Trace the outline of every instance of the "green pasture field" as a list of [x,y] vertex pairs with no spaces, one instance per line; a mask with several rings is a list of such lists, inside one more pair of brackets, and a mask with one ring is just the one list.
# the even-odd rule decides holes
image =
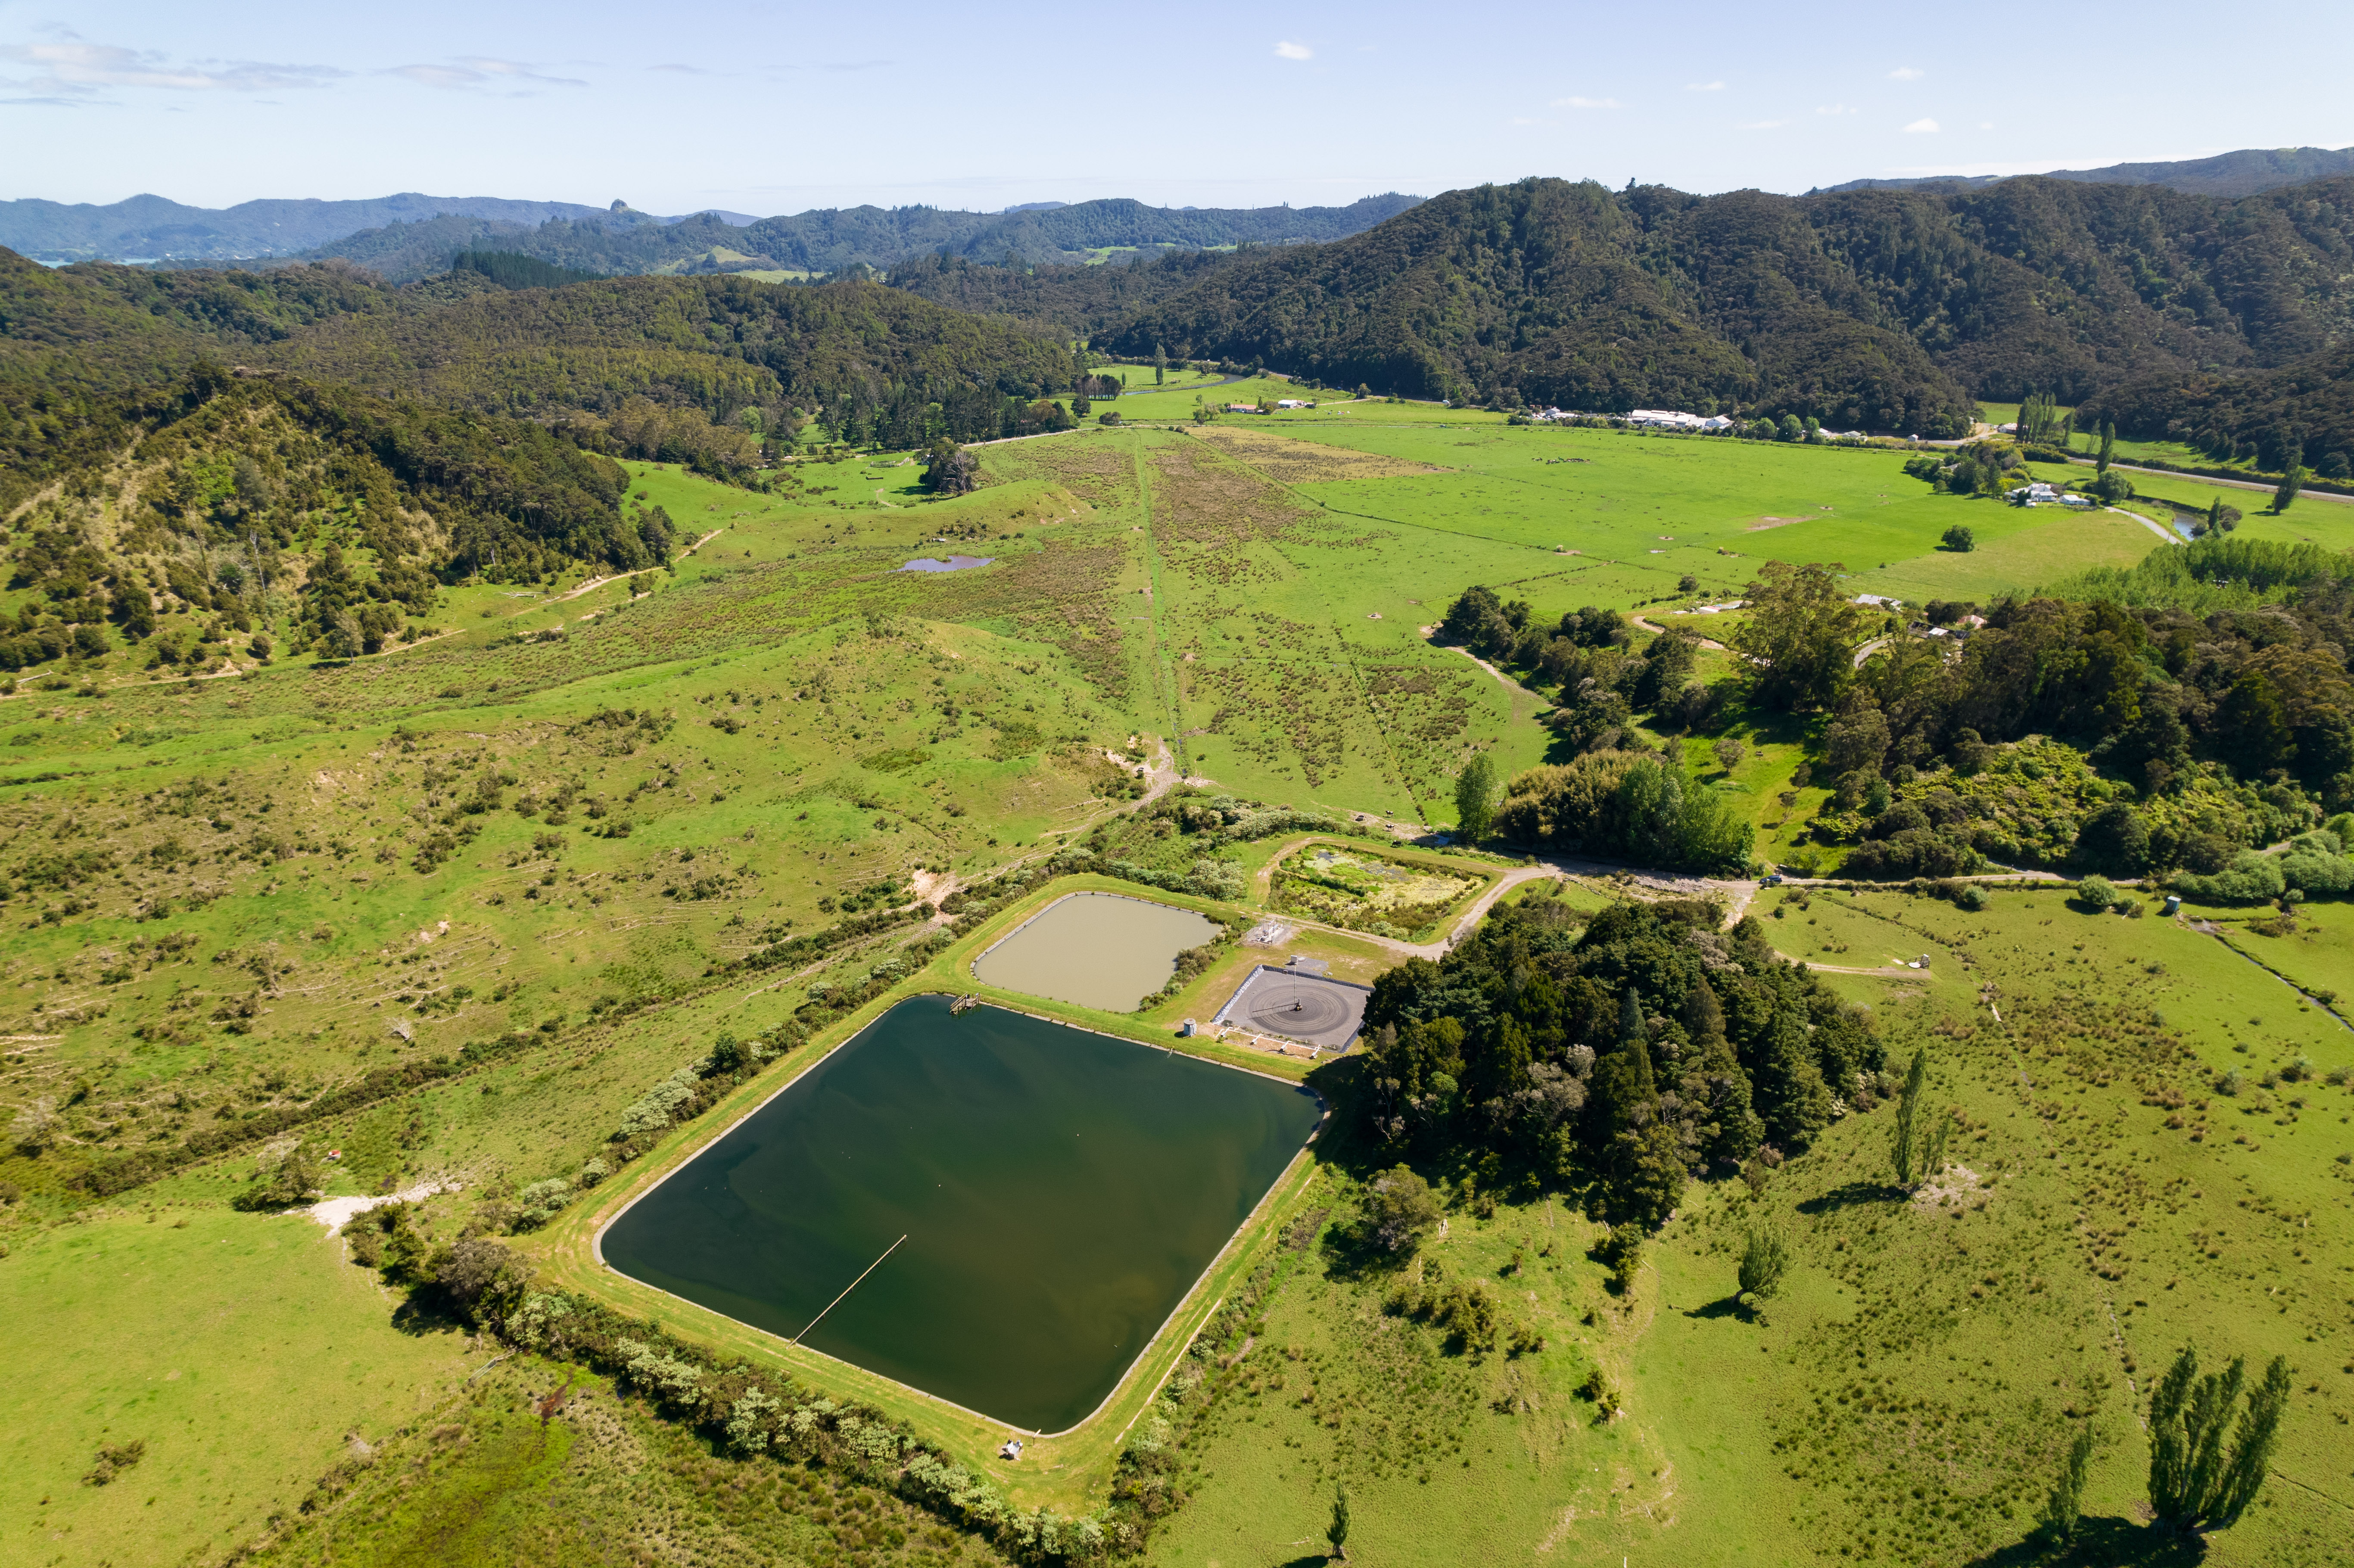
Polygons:
[[1214,409],[1231,402],[1257,404],[1261,398],[1315,400],[1315,409],[1281,410],[1272,414],[1217,414],[1217,421],[1234,420],[1251,428],[1329,423],[1419,424],[1504,429],[1505,415],[1475,408],[1448,408],[1439,403],[1412,399],[1392,402],[1381,397],[1356,398],[1352,390],[1304,388],[1284,376],[1268,374],[1214,387],[1204,381],[1185,387],[1151,388],[1148,368],[1144,386],[1118,398],[1113,404],[1128,421],[1160,420],[1191,423],[1196,401],[1205,397]]
[[[79,1222],[17,1241],[0,1271],[0,1308],[18,1340],[15,1375],[0,1403],[6,1463],[0,1467],[0,1501],[13,1524],[7,1561],[87,1563],[218,1560],[250,1539],[269,1517],[292,1511],[317,1476],[358,1440],[380,1446],[444,1403],[482,1361],[451,1324],[431,1324],[403,1333],[389,1323],[398,1301],[371,1274],[345,1265],[342,1245],[309,1219],[259,1218],[210,1204],[143,1199],[134,1205],[91,1208]],[[109,1485],[83,1484],[100,1447],[144,1441],[145,1456]]]
[[1988,603],[2009,593],[2026,593],[2092,567],[2131,567],[2154,550],[2169,547],[2147,524],[2124,511],[2073,512],[2060,507],[2015,507],[1987,500],[1958,518],[1975,535],[1974,548],[1967,552],[1940,550],[1856,575],[1851,583],[1860,591],[1896,598],[1915,608],[1936,599]]
[[[793,967],[727,970],[761,945],[826,927],[879,887],[900,903],[1051,852],[1129,807],[1135,783],[1102,754],[1172,755],[1214,793],[1449,826],[1454,773],[1483,749],[1509,774],[1548,757],[1548,698],[1422,634],[1475,581],[1553,615],[1606,603],[1721,638],[1733,617],[1670,618],[1672,606],[1733,598],[1767,559],[1842,561],[1854,590],[1970,599],[2165,546],[2126,517],[2018,511],[1928,493],[1894,454],[1520,427],[1475,411],[1372,402],[1218,424],[1442,471],[1288,482],[1191,432],[1192,391],[1142,394],[1180,428],[1089,430],[981,447],[988,482],[967,497],[929,497],[903,452],[794,461],[766,494],[632,461],[632,487],[698,546],[631,582],[453,585],[428,620],[451,635],[345,664],[285,658],[229,679],[150,678],[127,654],[0,703],[0,842],[15,846],[0,936],[0,1100],[53,1129],[42,1151],[0,1150],[0,1295],[11,1324],[52,1320],[9,1408],[18,1558],[73,1565],[228,1555],[366,1442],[381,1455],[325,1512],[288,1511],[280,1557],[508,1563],[580,1553],[625,1514],[638,1542],[750,1540],[811,1561],[899,1530],[877,1563],[986,1556],[927,1515],[713,1451],[609,1390],[544,1429],[521,1403],[582,1373],[528,1358],[460,1387],[482,1361],[345,1262],[311,1222],[228,1212],[269,1140],[252,1137],[103,1202],[66,1181],[81,1166],[270,1115],[332,1149],[336,1193],[455,1181],[421,1211],[442,1241],[525,1183],[580,1171],[631,1103],[728,1031],[744,1037],[789,1021],[817,983],[855,981],[924,929],[892,926]],[[1372,1155],[1323,1139],[1186,1313],[1273,1264],[1281,1279],[1154,1560],[1291,1563],[1314,1545],[1335,1476],[1351,1478],[1362,1560],[1461,1562],[1459,1544],[1570,1563],[1985,1561],[2023,1537],[2065,1404],[2098,1411],[2095,1513],[2124,1518],[2142,1461],[2128,1406],[2176,1339],[2296,1361],[2299,1393],[2267,1506],[2212,1543],[2213,1563],[2322,1562],[2354,1482],[2344,1457],[2347,1091],[2276,1070],[2354,1064],[2354,1034],[2283,980],[2330,990],[2354,937],[2345,900],[2315,900],[2276,938],[2221,909],[2221,938],[2159,917],[2091,916],[2041,890],[1999,893],[1981,916],[1897,893],[1765,895],[1754,909],[1787,956],[1858,969],[1930,952],[1926,974],[1829,977],[1902,1042],[1934,1039],[1985,1189],[1923,1221],[1867,1186],[1886,1115],[1851,1115],[1752,1197],[1738,1183],[1696,1186],[1630,1301],[1606,1293],[1585,1219],[1523,1192],[1482,1218],[1457,1185],[1440,1262],[1505,1288],[1547,1326],[1545,1351],[1475,1365],[1381,1303],[1388,1284],[1339,1240]],[[584,1261],[591,1216],[909,989],[985,993],[962,961],[1044,899],[1105,878],[1034,889],[519,1245],[556,1278],[683,1325],[676,1303],[637,1298]],[[1400,945],[1304,928],[1280,949],[1232,948],[1169,1000],[1133,1016],[996,1000],[1156,1042],[1214,1011],[1248,964],[1305,952],[1367,982],[1404,956]],[[1743,800],[1772,861],[1824,794],[1788,787],[1808,725],[1758,720],[1729,774],[1693,739],[1694,776]],[[1140,1377],[1099,1424],[1002,1478],[1027,1503],[1093,1508],[1151,1380]],[[1762,1207],[1794,1227],[1801,1278],[1760,1320],[1724,1305],[1739,1226]],[[2110,1021],[2155,1007],[2200,1059],[2178,1107],[2147,1105]],[[827,1363],[786,1358],[812,1385],[872,1398],[978,1466],[1001,1439]],[[2254,536],[2336,538],[2332,503],[2262,519],[2248,492],[2225,492]],[[1847,1426],[1868,1376],[1893,1379],[1921,1425]],[[1977,996],[1988,981],[2006,1021],[2069,1014],[2060,1054],[1999,1028]],[[148,1457],[109,1488],[80,1486],[97,1445],[139,1438]],[[1250,879],[1249,919],[1289,835],[1218,852]],[[387,1067],[423,1080],[331,1113],[303,1108]],[[1599,1367],[1628,1397],[1607,1425],[1575,1391]],[[1295,1077],[1307,1064],[1200,1041],[1184,1047]],[[1957,1476],[1973,1500],[1933,1517],[1909,1492]],[[947,576],[896,568],[954,550],[994,564]],[[775,1349],[697,1319],[698,1339],[763,1358]],[[1597,908],[1601,885],[1513,891]],[[1935,549],[1952,522],[1978,530],[1977,552]],[[2233,1065],[2255,1090],[2225,1098],[2206,1086]],[[1292,1248],[1293,1222],[1315,1215],[1328,1240]],[[491,1061],[459,1067],[463,1046],[505,1036]],[[1494,856],[1441,857],[1492,880]]]
[[1141,393],[1165,397],[1172,392],[1201,389],[1224,378],[1213,373],[1197,372],[1183,365],[1172,365],[1165,367],[1163,383],[1154,384],[1154,366],[1120,364],[1108,364],[1094,366],[1093,375],[1119,379],[1126,390],[1115,403],[1124,408],[1129,397]]
[[1320,429],[1303,438],[1433,465],[1447,471],[1408,478],[1337,481],[1316,486],[1318,499],[1337,513],[1553,554],[1573,551],[1630,573],[1651,590],[1638,599],[1675,600],[1679,577],[1690,573],[1711,597],[1735,592],[1764,559],[1835,560],[1858,572],[1933,552],[1948,525],[1975,517],[1967,500],[1937,494],[1900,471],[1905,454],[1566,429]]

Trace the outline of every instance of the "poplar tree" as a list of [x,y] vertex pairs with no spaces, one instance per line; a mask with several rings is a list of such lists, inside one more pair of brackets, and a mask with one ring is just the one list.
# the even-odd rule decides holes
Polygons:
[[2296,499],[2301,491],[2306,471],[2293,460],[2286,467],[2274,495],[2272,509],[2274,514],[2284,514]]
[[1909,1191],[1935,1177],[1945,1168],[1945,1145],[1951,1124],[1950,1107],[1934,1110],[1923,1104],[1927,1084],[1927,1051],[1924,1048],[1914,1053],[1898,1102],[1893,1144],[1893,1160],[1898,1185]]
[[2153,1394],[2149,1424],[2149,1500],[2159,1526],[2181,1533],[2232,1525],[2254,1499],[2265,1478],[2292,1384],[2285,1358],[2274,1357],[2233,1424],[2244,1384],[2245,1361],[2236,1357],[2224,1372],[2199,1377],[2196,1352],[2186,1345]]
[[2104,421],[2100,430],[2100,441],[2096,462],[2096,474],[2105,474],[2108,471],[2112,460],[2115,431],[2114,421]]
[[1758,1301],[1775,1296],[1791,1261],[1788,1241],[1779,1229],[1768,1223],[1750,1227],[1746,1234],[1745,1245],[1738,1273],[1739,1293]]
[[1332,1558],[1347,1561],[1346,1542],[1350,1531],[1350,1503],[1344,1482],[1336,1485],[1331,1520],[1326,1532]]
[[1456,795],[1459,833],[1466,842],[1476,843],[1487,836],[1493,823],[1496,768],[1492,758],[1484,751],[1470,758],[1457,779]]

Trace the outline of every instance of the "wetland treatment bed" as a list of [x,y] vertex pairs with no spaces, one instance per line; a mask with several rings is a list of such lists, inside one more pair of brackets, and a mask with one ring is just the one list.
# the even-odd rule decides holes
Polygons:
[[1108,1012],[1129,1012],[1170,981],[1181,952],[1216,940],[1221,927],[1194,911],[1132,895],[1083,891],[1059,897],[975,959],[971,972],[984,984]]
[[[945,996],[904,1001],[635,1202],[602,1234],[600,1254],[619,1272],[743,1322],[808,1346],[1019,1428],[1053,1433],[1076,1425],[1101,1403],[1305,1142],[1322,1112],[1310,1090],[1228,1067],[984,1005],[951,1018]],[[907,1238],[829,1312],[824,1308],[902,1234]]]

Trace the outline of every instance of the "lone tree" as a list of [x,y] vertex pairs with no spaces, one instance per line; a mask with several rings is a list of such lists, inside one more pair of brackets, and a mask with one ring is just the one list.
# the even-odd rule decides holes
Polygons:
[[2053,1543],[2064,1546],[2073,1540],[2080,1520],[2082,1500],[2094,1440],[2089,1425],[2078,1432],[2070,1447],[2061,1473],[2040,1514],[2039,1525]]
[[1923,1103],[1927,1085],[1927,1053],[1925,1047],[1914,1054],[1900,1095],[1893,1136],[1893,1160],[1898,1186],[1911,1190],[1933,1179],[1945,1168],[1945,1143],[1951,1125],[1950,1107],[1932,1110]]
[[1346,1542],[1350,1529],[1350,1503],[1344,1482],[1336,1485],[1332,1506],[1331,1518],[1326,1531],[1331,1557],[1343,1561],[1347,1560]]
[[1713,753],[1724,771],[1729,774],[1745,754],[1746,748],[1741,740],[1728,736],[1717,741],[1712,747]]
[[2119,902],[2118,889],[2105,877],[2095,874],[2084,876],[2079,883],[2076,895],[2079,901],[2087,907],[2099,912],[2107,912]]
[[2232,1525],[2254,1499],[2265,1478],[2292,1383],[2285,1359],[2277,1356],[2268,1364],[2261,1384],[2246,1392],[2246,1405],[2234,1428],[2232,1419],[2244,1383],[2245,1360],[2236,1357],[2223,1373],[2199,1377],[2196,1352],[2186,1345],[2154,1393],[2150,1415],[2149,1499],[2158,1525],[2181,1533]]
[[1392,1253],[1412,1252],[1423,1235],[1437,1225],[1439,1217],[1437,1204],[1426,1182],[1408,1167],[1400,1165],[1378,1175],[1369,1185],[1363,1205],[1365,1216],[1379,1245]]
[[1750,1227],[1738,1273],[1739,1294],[1761,1301],[1774,1297],[1792,1261],[1787,1239],[1778,1228],[1767,1224]]
[[1945,549],[1956,553],[1969,553],[1975,549],[1975,535],[1970,526],[1956,524],[1945,531],[1942,542]]
[[1460,834],[1466,842],[1475,843],[1486,838],[1493,826],[1497,776],[1496,767],[1489,753],[1482,752],[1470,758],[1458,777],[1455,792]]
[[933,443],[924,459],[924,475],[927,487],[940,494],[961,494],[970,493],[976,487],[980,461],[969,451],[943,437]]
[[2113,421],[2104,421],[2100,429],[2099,446],[2095,463],[2096,474],[2106,474],[2110,467],[2114,450],[2115,429]]
[[2307,471],[2298,463],[2293,460],[2286,466],[2273,498],[2272,510],[2275,515],[2285,513],[2300,493]]
[[1746,676],[1755,699],[1765,705],[1783,710],[1832,707],[1853,673],[1852,649],[1860,635],[1863,617],[1831,568],[1818,562],[1799,567],[1778,561],[1766,563],[1760,578],[1744,589],[1752,612],[1728,639],[1746,662]]

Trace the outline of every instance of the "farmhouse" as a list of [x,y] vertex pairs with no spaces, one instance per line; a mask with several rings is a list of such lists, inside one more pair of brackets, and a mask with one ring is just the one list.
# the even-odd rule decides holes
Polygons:
[[2085,507],[2092,504],[2089,498],[2066,493],[2045,482],[2038,481],[2010,492],[2009,496],[2014,504],[2030,507],[2054,504],[2073,507]]
[[1723,416],[1703,417],[1682,411],[1638,408],[1626,415],[1628,422],[1638,427],[1668,429],[1691,431],[1712,432],[1729,429],[1734,421]]

